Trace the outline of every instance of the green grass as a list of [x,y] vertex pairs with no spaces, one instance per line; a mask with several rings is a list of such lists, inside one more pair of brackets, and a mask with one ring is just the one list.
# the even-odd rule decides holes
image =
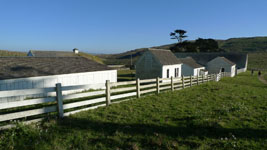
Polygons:
[[135,80],[135,70],[118,70],[117,73],[117,80],[120,81],[128,81]]
[[27,56],[27,53],[23,52],[8,51],[5,50],[0,50],[0,55],[1,57],[14,56]]
[[78,55],[92,60],[101,64],[105,64],[104,63],[102,59],[98,57],[87,53],[82,52],[81,51]]
[[201,149],[205,150],[212,149],[267,149],[267,86],[258,81],[257,76],[251,76],[248,71],[234,78],[225,78],[218,82],[213,82],[174,92],[167,92],[156,95],[148,96],[118,104],[114,104],[110,106],[82,112],[60,120],[48,120],[39,125],[18,125],[18,127],[0,133],[0,149],[94,149],[98,150],[103,149],[117,150],[166,149]]

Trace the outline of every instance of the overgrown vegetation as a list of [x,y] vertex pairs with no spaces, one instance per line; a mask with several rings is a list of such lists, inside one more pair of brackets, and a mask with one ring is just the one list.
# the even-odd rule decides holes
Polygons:
[[243,73],[234,78],[225,78],[218,82],[212,82],[178,91],[162,93],[158,95],[148,96],[109,106],[79,113],[58,121],[54,120],[45,121],[39,125],[18,125],[18,127],[0,133],[0,149],[80,149],[109,149],[113,150],[128,149],[136,150],[147,149],[216,149],[267,149],[267,94],[267,86],[258,81],[257,75],[253,76],[249,73]]
[[23,52],[10,51],[4,50],[0,50],[0,55],[1,57],[14,56],[27,56],[27,53]]

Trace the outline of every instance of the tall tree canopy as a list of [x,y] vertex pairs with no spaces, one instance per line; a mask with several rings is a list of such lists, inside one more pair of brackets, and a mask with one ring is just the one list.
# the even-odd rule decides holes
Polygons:
[[182,43],[183,39],[187,37],[185,34],[187,33],[187,31],[179,29],[175,30],[175,31],[170,33],[171,39],[175,39],[178,40],[178,43]]

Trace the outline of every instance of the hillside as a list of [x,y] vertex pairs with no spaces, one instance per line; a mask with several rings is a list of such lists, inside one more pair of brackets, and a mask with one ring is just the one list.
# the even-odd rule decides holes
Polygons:
[[22,52],[10,51],[4,50],[0,50],[0,57],[13,56],[26,56],[27,54],[28,53]]
[[[220,49],[223,49],[228,52],[249,52],[249,58],[251,54],[252,58],[251,60],[250,58],[249,64],[249,68],[263,68],[261,67],[267,68],[267,65],[261,65],[257,62],[263,63],[261,62],[267,62],[267,60],[264,60],[265,56],[265,52],[267,52],[267,37],[252,37],[248,38],[233,38],[225,40],[217,40]],[[133,65],[147,48],[140,48],[142,49],[138,49],[124,52],[125,53],[116,54],[96,55],[103,59],[106,64],[119,64],[130,65],[131,63],[131,55],[132,57],[132,63]],[[164,49],[171,49],[169,48],[173,46],[176,44],[166,44],[168,45],[156,46],[151,48]],[[258,53],[261,52],[261,54],[252,54],[256,52]],[[259,56],[263,53],[264,57]],[[257,59],[257,57],[258,56],[261,58]],[[250,65],[251,62],[254,65]]]
[[40,125],[19,125],[15,128],[0,132],[0,149],[66,149],[115,150],[143,150],[158,149],[171,150],[175,149],[220,150],[240,150],[247,149],[252,150],[267,149],[266,141],[267,135],[266,108],[267,110],[267,86],[262,83],[258,80],[257,75],[253,76],[249,73],[243,73],[233,78],[225,78],[218,82],[211,82],[178,91],[161,93],[157,95],[153,95],[140,98],[92,110],[81,112],[59,120],[52,119],[43,121]]
[[267,52],[267,37],[251,37],[247,38],[233,38],[225,40],[218,40],[219,47],[226,50],[226,51],[235,52]]

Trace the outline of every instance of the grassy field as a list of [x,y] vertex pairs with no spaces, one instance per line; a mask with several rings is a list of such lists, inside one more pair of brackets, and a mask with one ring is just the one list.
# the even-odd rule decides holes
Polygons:
[[117,80],[120,81],[128,81],[135,80],[135,70],[118,70],[117,73]]
[[76,114],[58,121],[54,120],[48,120],[43,122],[39,125],[18,125],[18,127],[0,133],[0,149],[87,149],[94,149],[98,150],[107,149],[114,150],[169,149],[241,149],[267,149],[267,86],[258,81],[257,76],[251,76],[249,72],[240,75],[234,78],[225,78],[219,82],[213,82],[174,92],[167,92],[156,95],[148,96],[121,103]]
[[27,53],[23,52],[8,51],[5,50],[0,50],[0,55],[1,57],[5,56],[3,57],[10,56],[27,56]]
[[260,53],[249,53],[248,56],[248,69],[263,69],[267,70],[267,52],[262,52]]

